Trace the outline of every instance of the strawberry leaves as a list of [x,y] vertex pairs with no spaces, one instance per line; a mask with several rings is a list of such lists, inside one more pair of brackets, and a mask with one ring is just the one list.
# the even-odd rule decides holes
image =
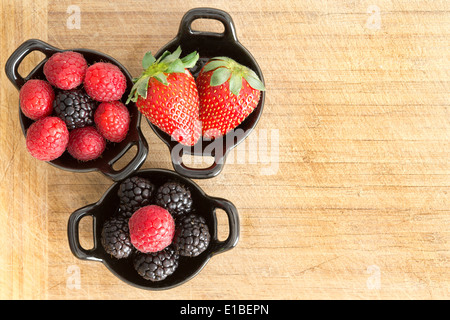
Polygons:
[[[227,62],[223,60],[210,60],[205,66],[203,71],[206,72],[216,69],[220,67],[225,67],[227,66]],[[218,59],[220,58],[216,58],[214,59]]]
[[230,90],[234,95],[238,96],[242,87],[242,78],[244,78],[252,88],[261,91],[265,91],[265,86],[254,71],[238,63],[232,59],[227,57],[216,57],[209,60],[209,62],[204,66],[203,72],[213,71],[210,82],[210,86],[219,86],[229,81]]
[[[132,79],[134,84],[128,97],[127,104],[131,101],[136,102],[139,96],[146,98],[148,85],[150,78],[154,78],[165,85],[170,85],[167,81],[167,74],[176,73],[184,73],[186,69],[194,67],[199,58],[199,54],[195,51],[180,59],[182,50],[179,46],[174,52],[165,51],[157,60],[150,52],[146,53],[142,61],[142,66],[144,70],[139,78]],[[213,57],[204,67],[203,72],[213,71],[211,78],[210,86],[220,86],[228,81],[230,90],[234,95],[238,96],[242,87],[242,79],[245,79],[252,88],[261,91],[265,91],[265,86],[254,71],[238,63],[233,59],[226,57]]]
[[[148,84],[150,77],[143,77],[138,80],[133,87],[135,90],[136,100],[133,100],[135,103],[137,99],[137,95],[141,96],[145,98],[147,97],[147,92]],[[131,95],[133,92],[133,88],[129,96],[126,103],[129,103]]]
[[238,74],[234,73],[233,73],[230,78],[229,82],[230,90],[234,95],[238,96],[240,92],[242,85],[242,76]]
[[217,86],[221,85],[227,81],[230,78],[231,74],[231,70],[227,68],[217,68],[213,73],[211,77],[211,80],[210,85],[213,86]]
[[142,64],[144,70],[150,67],[156,60],[154,56],[152,55],[150,51],[145,54],[143,59]]
[[150,51],[145,54],[142,61],[142,66],[144,70],[140,76],[140,77],[133,79],[133,86],[126,102],[127,104],[131,101],[136,102],[139,96],[142,96],[144,99],[147,98],[147,91],[150,78],[154,78],[165,85],[170,85],[167,81],[167,74],[176,73],[184,73],[186,69],[192,68],[196,63],[199,58],[199,54],[195,51],[180,59],[180,56],[182,51],[180,46],[173,53],[166,51],[157,59],[152,55]]
[[186,69],[187,68],[192,68],[196,65],[197,61],[199,58],[199,54],[195,51],[182,58],[181,59]]

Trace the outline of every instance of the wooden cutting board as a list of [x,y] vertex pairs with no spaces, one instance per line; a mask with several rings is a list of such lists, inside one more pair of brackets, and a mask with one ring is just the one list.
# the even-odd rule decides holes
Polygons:
[[[68,217],[74,210],[98,200],[112,182],[98,172],[78,174],[60,170],[31,158],[26,150],[18,118],[18,92],[1,71],[0,80],[0,298],[11,299],[435,299],[450,297],[450,232],[450,151],[450,63],[450,5],[448,1],[373,0],[317,1],[216,1],[215,7],[227,11],[234,20],[239,40],[255,57],[264,73],[267,95],[263,116],[251,137],[229,156],[223,172],[214,179],[196,181],[208,194],[229,199],[238,207],[241,221],[241,237],[237,248],[214,257],[197,277],[176,289],[159,292],[145,291],[128,286],[109,272],[101,263],[77,260],[70,251],[66,231]],[[23,1],[1,0],[1,65],[24,40],[38,38],[60,48],[87,48],[101,51],[118,59],[134,75],[139,75],[142,55],[149,50],[155,52],[175,36],[182,16],[189,9],[206,5],[198,1],[76,1]],[[151,149],[143,168],[172,168],[167,148],[143,121],[143,130]],[[87,219],[81,225],[81,243],[87,248],[92,245],[91,221]],[[23,63],[20,70],[24,76],[43,58],[43,54],[32,54]],[[221,23],[197,20],[193,28],[221,32]],[[223,239],[227,234],[226,217],[219,212],[219,228]]]

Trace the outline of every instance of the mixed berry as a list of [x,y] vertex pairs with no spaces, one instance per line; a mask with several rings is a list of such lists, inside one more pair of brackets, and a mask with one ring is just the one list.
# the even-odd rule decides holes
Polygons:
[[[136,272],[146,280],[159,281],[174,273],[180,263],[179,256],[190,257],[196,257],[207,249],[211,238],[205,218],[195,212],[190,189],[178,181],[170,181],[158,186],[148,179],[140,176],[134,176],[126,179],[121,182],[118,189],[119,205],[116,212],[104,222],[101,237],[101,242],[105,251],[115,259],[131,259]],[[183,207],[183,210],[174,210],[175,207]],[[177,202],[183,206],[170,205]],[[171,192],[168,198],[167,187]],[[189,202],[189,206],[184,205]],[[174,197],[177,201],[173,202]]]

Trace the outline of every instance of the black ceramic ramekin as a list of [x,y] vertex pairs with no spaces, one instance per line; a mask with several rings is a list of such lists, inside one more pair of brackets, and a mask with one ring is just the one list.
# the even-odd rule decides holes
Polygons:
[[[221,10],[210,8],[198,8],[188,11],[182,18],[177,36],[157,52],[156,59],[167,50],[173,52],[179,45],[185,54],[195,51],[199,53],[200,58],[196,66],[190,70],[195,78],[203,66],[209,59],[218,56],[226,56],[251,69],[264,81],[262,72],[255,59],[247,49],[238,41],[233,20],[229,14]],[[265,92],[263,91],[256,109],[233,131],[229,132],[226,136],[215,140],[200,139],[196,145],[191,147],[183,146],[157,127],[149,122],[152,129],[167,145],[171,153],[171,160],[175,171],[190,178],[201,179],[214,177],[222,171],[228,152],[244,140],[255,127],[262,113],[265,99]],[[217,33],[198,31],[193,30],[191,26],[196,19],[213,19],[222,23],[224,27],[224,33]],[[214,157],[214,162],[209,168],[190,168],[183,163],[182,154],[209,157]]]
[[[138,169],[144,162],[147,156],[148,150],[148,144],[140,129],[141,115],[134,103],[130,102],[127,106],[131,117],[130,128],[126,138],[121,143],[108,143],[106,148],[101,157],[91,161],[81,162],[72,157],[67,151],[60,157],[55,160],[47,162],[56,167],[65,170],[76,172],[99,171],[115,181],[123,179]],[[6,62],[5,69],[8,78],[19,91],[28,79],[40,79],[45,80],[43,69],[45,63],[54,53],[65,51],[54,47],[38,39],[31,39],[26,41],[15,50]],[[96,51],[85,49],[70,49],[82,54],[89,65],[98,62],[109,62],[118,66],[125,76],[127,80],[127,89],[122,98],[122,102],[125,103],[133,84],[131,75],[117,60],[105,54]],[[25,57],[33,51],[39,51],[45,54],[46,58],[37,65],[30,73],[27,77],[23,78],[18,71],[19,66]],[[137,146],[137,151],[135,156],[126,166],[119,170],[114,169],[113,166],[132,146]],[[27,128],[34,122],[22,113],[19,106],[19,117],[24,135],[26,135]]]
[[[104,222],[117,212],[120,200],[117,194],[121,182],[115,182],[105,193],[99,201],[79,209],[71,214],[68,224],[68,240],[72,252],[78,259],[98,261],[102,262],[112,273],[125,282],[142,289],[155,290],[169,289],[182,284],[196,276],[213,256],[231,249],[237,245],[239,238],[240,226],[238,212],[234,205],[228,200],[209,196],[196,184],[191,180],[172,171],[161,169],[144,169],[134,173],[129,177],[136,176],[147,178],[156,186],[161,185],[168,181],[178,181],[190,189],[195,213],[204,217],[208,226],[211,238],[208,248],[197,257],[186,257],[180,256],[179,265],[175,272],[162,281],[152,282],[141,277],[134,269],[131,258],[117,259],[108,254],[101,244],[101,233]],[[85,249],[81,246],[79,236],[79,224],[82,219],[90,216],[93,220],[93,248]],[[228,217],[229,233],[227,239],[223,241],[218,240],[218,230],[216,212],[217,208],[224,210]]]

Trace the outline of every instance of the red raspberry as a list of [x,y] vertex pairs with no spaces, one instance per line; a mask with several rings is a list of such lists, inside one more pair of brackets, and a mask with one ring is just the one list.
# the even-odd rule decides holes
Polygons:
[[112,142],[120,142],[124,140],[127,134],[129,128],[130,120],[130,116],[129,112],[127,108],[122,102],[118,101],[114,101],[112,102],[102,102],[98,107],[95,112],[94,116],[94,120],[98,131],[108,140]]
[[25,116],[33,120],[37,120],[44,117],[48,116],[52,113],[53,107],[52,105],[54,100],[55,96],[53,89],[49,83],[43,80],[32,79],[27,81],[22,87],[19,94],[20,106],[22,111]]
[[26,146],[31,155],[37,159],[45,161],[50,161],[54,160],[62,155],[66,149],[69,139],[69,132],[64,121],[57,117],[46,117],[36,121],[28,128],[26,138]]
[[130,239],[135,248],[144,253],[157,252],[162,250],[171,244],[174,235],[175,227],[174,219],[173,218],[168,211],[161,207],[154,205],[149,205],[139,209],[133,214],[129,220]]
[[84,82],[85,91],[95,100],[103,102],[108,102],[118,100],[120,100],[126,89],[126,79],[124,75],[118,67],[110,63],[99,62],[90,66],[87,70]]
[[75,129],[70,132],[69,142],[67,148],[68,152],[76,159],[82,161],[86,161],[93,160],[97,158],[102,154],[106,147],[106,142],[104,138],[94,127],[90,126]]
[[75,88],[83,82],[87,68],[87,63],[82,54],[71,51],[66,51],[53,54],[45,64],[44,67],[44,73],[48,81],[53,85],[64,90],[70,90]]

